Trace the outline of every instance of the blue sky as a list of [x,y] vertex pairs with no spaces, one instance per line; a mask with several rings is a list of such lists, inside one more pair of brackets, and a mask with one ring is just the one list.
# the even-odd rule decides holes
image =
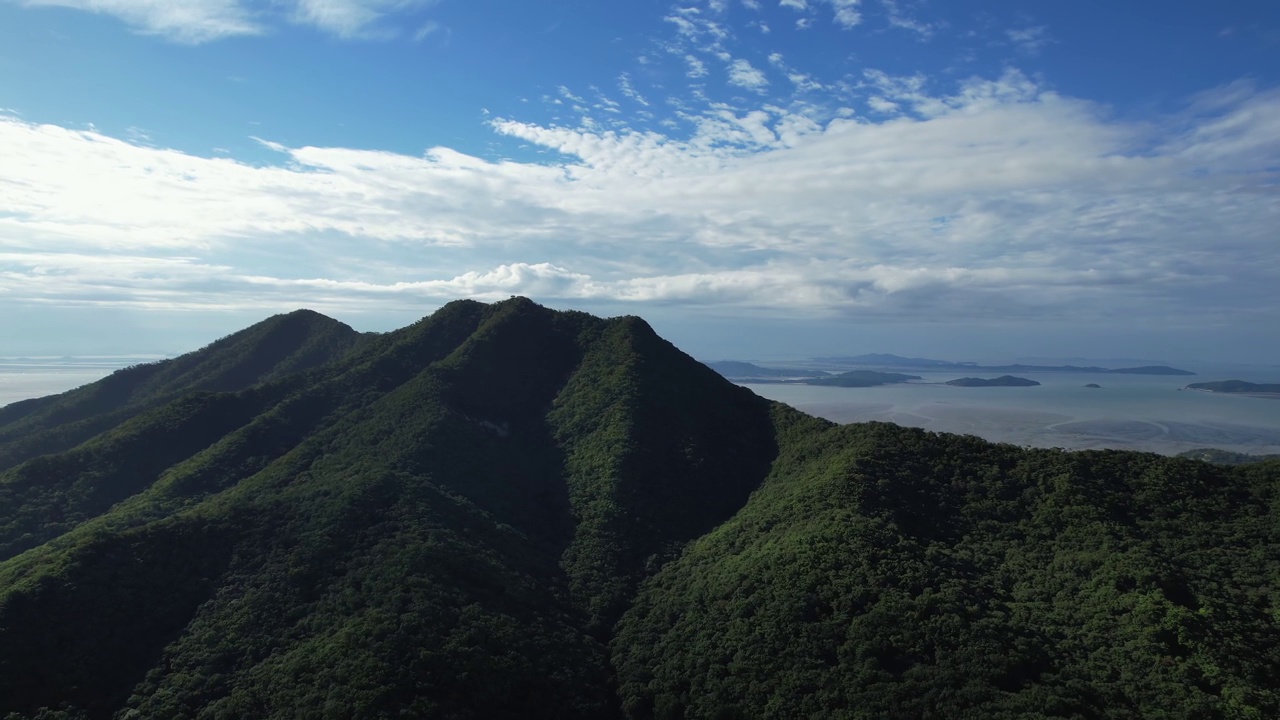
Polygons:
[[1272,362],[1280,355],[1280,4],[1272,2],[911,2],[907,0],[667,0],[517,2],[434,0],[0,0],[0,337],[0,354],[161,353],[185,351],[275,312],[310,306],[368,331],[398,328],[457,296],[493,300],[519,293],[556,307],[647,317],[661,333],[699,357],[779,358],[872,351],[987,361],[1026,355]]

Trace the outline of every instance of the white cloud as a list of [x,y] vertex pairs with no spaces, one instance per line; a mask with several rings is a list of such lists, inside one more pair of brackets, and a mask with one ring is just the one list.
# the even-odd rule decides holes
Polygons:
[[435,21],[429,21],[425,23],[415,32],[414,37],[415,42],[419,42],[440,30],[442,25]]
[[242,0],[15,0],[25,7],[51,6],[68,8],[114,16],[142,33],[162,36],[177,42],[196,44],[232,36],[261,34],[266,29],[259,21],[256,13]]
[[[831,7],[834,21],[837,25],[845,29],[851,28],[861,23],[862,17],[858,9],[862,0],[813,0]],[[808,0],[780,0],[779,5],[800,12],[808,12],[812,7]],[[797,21],[797,28],[802,29],[809,27],[812,21],[807,18],[803,18]]]
[[899,0],[880,0],[886,14],[886,18],[889,26],[914,32],[922,40],[928,40],[932,38],[938,29],[938,24],[924,22],[912,16],[900,5]]
[[[377,30],[378,22],[389,16],[408,13],[433,4],[438,0],[6,0],[28,7],[55,6],[114,16],[143,34],[156,35],[179,43],[198,44],[233,36],[256,35],[267,32],[282,10],[292,22],[310,25],[343,38],[367,37],[392,34],[387,30]],[[426,26],[421,26],[417,39],[423,39]]]
[[733,85],[759,91],[768,86],[769,81],[762,71],[754,67],[746,59],[733,59],[730,64],[728,70],[728,82]]
[[690,54],[685,56],[687,66],[686,77],[693,79],[701,78],[708,75],[708,71],[703,61],[693,55]]
[[832,7],[836,24],[843,28],[848,29],[853,27],[861,23],[862,17],[858,9],[862,0],[826,0]]
[[436,0],[294,0],[296,4],[294,18],[299,23],[311,25],[343,38],[354,38],[375,35],[387,34],[387,31],[378,32],[373,27],[384,17],[433,4]]
[[0,280],[8,303],[87,303],[159,307],[185,303],[224,306],[413,306],[424,298],[533,296],[541,299],[731,305],[763,312],[922,320],[945,313],[972,317],[1178,318],[1256,315],[1262,322],[1274,322],[1275,232],[1280,216],[1274,193],[1280,146],[1280,92],[1239,84],[1203,94],[1164,122],[1131,123],[1086,102],[1045,91],[1018,73],[969,80],[943,94],[927,78],[869,72],[865,89],[872,107],[891,114],[883,123],[856,118],[821,119],[770,104],[742,109],[716,104],[681,110],[694,129],[691,136],[492,120],[497,134],[560,154],[553,163],[495,162],[436,147],[419,156],[345,148],[291,147],[267,141],[281,156],[281,165],[260,167],[0,116]]
[[1052,42],[1045,26],[1030,26],[1006,30],[1006,37],[1018,50],[1027,55],[1038,55],[1041,50]]
[[640,92],[636,90],[629,74],[624,72],[619,76],[618,81],[619,88],[623,95],[640,105],[647,107],[651,104],[648,101]]

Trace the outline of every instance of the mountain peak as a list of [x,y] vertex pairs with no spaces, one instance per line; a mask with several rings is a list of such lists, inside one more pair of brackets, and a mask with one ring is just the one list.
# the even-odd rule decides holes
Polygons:
[[[39,424],[0,424],[0,454],[87,433],[85,438],[0,471],[0,717],[286,717],[326,713],[352,717],[604,718],[828,716],[855,707],[869,716],[1020,717],[1052,707],[1062,715],[1169,716],[1277,716],[1280,625],[1258,602],[1280,578],[1280,542],[1271,501],[1280,465],[1230,469],[1136,453],[1035,451],[878,423],[838,426],[761,398],[689,357],[634,316],[604,319],[512,298],[495,304],[455,301],[404,329],[367,338],[310,310],[276,316],[192,354],[141,371],[116,405],[54,400]],[[55,412],[81,413],[58,426]]]

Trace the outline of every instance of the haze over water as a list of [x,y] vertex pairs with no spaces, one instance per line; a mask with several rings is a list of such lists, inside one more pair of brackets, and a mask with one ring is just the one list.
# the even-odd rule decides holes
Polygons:
[[[1280,381],[1280,370],[1223,368],[1203,370],[1196,376],[1147,376],[1075,373],[1024,373],[1042,386],[1026,388],[961,388],[940,384],[960,376],[958,371],[936,373],[913,370],[903,371],[923,377],[921,381],[867,388],[846,388],[782,384],[744,384],[756,393],[839,423],[883,421],[935,431],[971,434],[993,441],[1038,447],[1131,449],[1169,454],[1207,447],[1257,454],[1280,454],[1280,399],[1252,397],[1181,390],[1188,383],[1230,379],[1270,382]],[[156,358],[105,357],[101,358],[0,359],[0,407],[20,400],[60,393],[102,378],[120,368]],[[1102,390],[1083,387],[1089,383],[1101,384]]]
[[[1020,375],[1042,383],[1037,387],[962,388],[940,384],[962,375],[954,370],[943,373],[904,371],[923,377],[922,381],[868,388],[847,388],[782,384],[748,384],[756,393],[839,423],[883,421],[935,431],[972,434],[989,440],[1038,447],[1129,449],[1171,454],[1197,448],[1212,447],[1254,454],[1280,453],[1280,399],[1180,390],[1189,383],[1235,378],[1263,382],[1271,378],[1264,372],[1222,368],[1194,376],[1150,376],[1074,373],[1027,373]],[[1089,383],[1101,385],[1101,390],[1083,387]],[[986,377],[999,373],[967,373]]]
[[157,359],[157,357],[66,357],[53,359],[35,358],[0,358],[0,407],[22,400],[56,394],[94,382],[124,367]]

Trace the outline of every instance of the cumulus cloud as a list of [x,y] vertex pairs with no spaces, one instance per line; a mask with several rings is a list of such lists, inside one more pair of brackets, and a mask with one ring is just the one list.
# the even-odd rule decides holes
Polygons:
[[708,75],[708,71],[703,61],[693,55],[690,54],[685,56],[687,67],[686,76],[691,79],[696,79],[704,77]]
[[266,302],[377,307],[467,295],[489,298],[525,293],[540,299],[733,306],[756,312],[913,320],[960,312],[972,317],[1185,318],[1271,312],[1280,263],[1273,249],[1280,213],[1274,192],[1280,147],[1280,92],[1237,83],[1191,99],[1183,111],[1158,122],[1130,123],[1091,103],[1047,91],[1019,73],[968,80],[941,93],[930,78],[867,72],[861,90],[886,117],[878,122],[858,116],[821,119],[773,103],[745,109],[714,103],[685,110],[692,134],[547,125],[505,117],[490,121],[495,134],[553,152],[553,162],[490,161],[441,147],[416,156],[352,148],[294,147],[263,141],[281,156],[277,165],[253,166],[222,158],[204,158],[104,135],[0,116],[0,279],[8,302],[136,304],[157,307],[181,303],[254,306]]
[[740,58],[731,60],[728,70],[728,82],[733,85],[758,91],[768,86],[769,82],[764,73],[751,65],[749,61]]

